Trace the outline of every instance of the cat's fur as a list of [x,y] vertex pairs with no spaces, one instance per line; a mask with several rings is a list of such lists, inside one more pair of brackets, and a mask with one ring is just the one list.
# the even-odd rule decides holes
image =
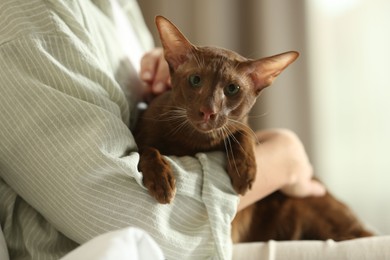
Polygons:
[[[170,166],[161,155],[174,155],[181,156],[216,150],[225,151],[228,159],[227,170],[236,193],[243,194],[251,187],[256,175],[256,165],[254,155],[254,135],[247,125],[247,116],[261,90],[270,85],[279,74],[299,56],[297,52],[289,52],[257,60],[249,60],[233,52],[219,48],[193,46],[173,24],[159,15],[156,21],[165,56],[170,68],[172,89],[155,99],[141,117],[136,130],[136,139],[141,156],[138,166],[143,175],[143,180],[151,195],[160,203],[170,203],[175,197],[175,180]],[[287,197],[279,193],[275,193],[239,213],[233,222],[232,236],[235,242],[274,239],[302,239],[351,238],[352,235],[342,233],[350,230],[350,225],[359,227],[362,232],[355,232],[353,238],[365,234],[357,220],[346,208],[329,195],[319,198],[296,199]],[[333,206],[333,213],[329,213]]]

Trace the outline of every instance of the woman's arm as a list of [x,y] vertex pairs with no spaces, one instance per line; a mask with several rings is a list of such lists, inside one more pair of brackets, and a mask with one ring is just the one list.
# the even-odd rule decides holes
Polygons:
[[312,179],[313,175],[313,171],[304,148],[301,142],[297,136],[289,130],[274,129],[270,130],[256,132],[259,143],[254,147],[257,163],[257,174],[255,182],[251,189],[248,193],[241,197],[238,210],[240,210],[263,198],[273,192],[280,189],[287,195],[298,197],[313,196],[319,196],[324,195],[325,189],[323,185]]

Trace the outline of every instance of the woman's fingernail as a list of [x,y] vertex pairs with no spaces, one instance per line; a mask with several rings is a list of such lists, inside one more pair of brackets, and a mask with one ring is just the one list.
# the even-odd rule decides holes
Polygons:
[[165,84],[161,82],[159,82],[153,85],[153,90],[155,93],[159,93],[163,91],[165,87]]
[[152,74],[148,71],[147,71],[143,73],[142,72],[141,79],[145,81],[149,81],[152,80]]

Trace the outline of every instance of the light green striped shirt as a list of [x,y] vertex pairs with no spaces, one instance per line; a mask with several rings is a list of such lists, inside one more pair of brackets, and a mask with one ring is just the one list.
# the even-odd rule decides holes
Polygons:
[[[138,98],[135,89],[141,87],[135,69],[141,53],[152,46],[135,1],[81,0],[0,0],[0,220],[11,259],[57,259],[81,244],[100,234],[128,226],[136,226],[148,232],[160,246],[168,259],[227,259],[231,257],[230,223],[235,213],[238,199],[224,170],[225,161],[221,153],[199,154],[195,157],[167,157],[174,169],[177,180],[177,192],[175,200],[169,205],[159,205],[148,193],[142,183],[142,174],[138,172],[137,165],[139,157],[133,137],[127,126],[135,117],[135,105]],[[130,34],[124,34],[121,30],[124,17],[128,17],[133,27],[129,26]]]

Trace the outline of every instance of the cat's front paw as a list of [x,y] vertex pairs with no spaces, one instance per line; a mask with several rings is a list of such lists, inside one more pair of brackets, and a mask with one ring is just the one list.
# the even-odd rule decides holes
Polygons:
[[176,193],[176,189],[175,180],[172,170],[169,163],[164,159],[156,149],[151,148],[148,152],[143,154],[141,157],[140,165],[139,165],[143,175],[143,182],[145,186],[149,192],[159,203],[163,204],[167,204],[171,202],[174,198]]
[[255,159],[250,156],[243,159],[239,159],[228,163],[228,167],[227,171],[231,179],[232,185],[234,189],[238,194],[243,195],[251,188],[255,180],[256,174],[256,164]]
[[149,192],[159,203],[164,204],[168,204],[174,199],[176,192],[175,179],[172,173],[169,168],[165,168],[160,171],[154,173],[155,176],[151,178],[143,178],[144,185],[148,188]]

